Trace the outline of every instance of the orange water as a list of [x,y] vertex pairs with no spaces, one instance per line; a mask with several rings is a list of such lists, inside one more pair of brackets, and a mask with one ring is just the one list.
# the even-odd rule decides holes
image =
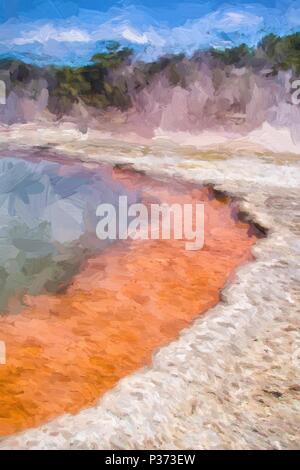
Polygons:
[[205,247],[198,251],[185,251],[184,241],[151,241],[119,242],[88,261],[64,294],[31,296],[26,296],[26,306],[20,314],[0,316],[0,339],[6,342],[7,352],[7,365],[0,365],[0,435],[6,435],[35,426],[64,413],[74,413],[84,407],[94,404],[101,395],[116,384],[118,380],[150,362],[153,352],[173,339],[197,317],[218,302],[220,291],[238,265],[252,258],[250,250],[257,237],[249,232],[249,225],[236,221],[232,216],[232,207],[226,202],[213,199],[209,189],[196,189],[191,186],[178,187],[173,183],[160,183],[141,175],[115,170],[114,178],[131,187],[139,188],[145,201],[154,197],[166,203],[205,201]]

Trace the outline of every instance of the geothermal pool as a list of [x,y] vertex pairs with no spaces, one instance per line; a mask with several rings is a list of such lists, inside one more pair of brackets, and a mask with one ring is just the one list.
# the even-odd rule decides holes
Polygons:
[[[216,198],[213,190],[175,181],[161,181],[129,170],[96,164],[88,164],[41,152],[30,155],[1,155],[0,162],[0,340],[5,342],[7,354],[6,365],[0,365],[0,436],[8,435],[40,424],[64,413],[74,413],[94,403],[123,377],[150,363],[153,352],[173,339],[196,318],[218,302],[220,291],[233,276],[236,267],[252,258],[251,247],[259,235],[252,226],[239,220],[236,205],[226,198]],[[96,208],[101,201],[116,205],[120,195],[126,195],[129,202],[205,203],[205,245],[200,251],[186,251],[184,240],[148,240],[100,241],[96,236]]]

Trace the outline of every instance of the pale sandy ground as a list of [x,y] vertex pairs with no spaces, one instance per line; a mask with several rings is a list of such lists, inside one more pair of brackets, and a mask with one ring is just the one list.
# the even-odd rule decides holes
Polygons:
[[28,125],[0,131],[0,139],[3,145],[48,145],[71,155],[77,154],[81,159],[125,163],[158,175],[176,177],[201,183],[208,183],[239,198],[241,207],[251,218],[270,230],[268,237],[258,242],[252,250],[257,260],[240,268],[233,282],[224,289],[221,302],[182,333],[178,339],[155,353],[151,365],[124,379],[101,399],[96,406],[82,411],[74,416],[63,416],[41,427],[1,441],[0,448],[29,449],[174,449],[295,449],[300,447],[300,182],[300,153],[271,153],[262,145],[251,142],[237,142],[200,151],[191,146],[179,148],[159,142],[153,146],[137,145],[101,140],[92,134],[81,136],[73,128],[39,129]]

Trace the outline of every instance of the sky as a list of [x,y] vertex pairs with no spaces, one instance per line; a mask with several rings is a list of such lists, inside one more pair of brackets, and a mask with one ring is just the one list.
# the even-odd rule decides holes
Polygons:
[[76,65],[88,62],[93,54],[103,48],[106,40],[117,40],[122,44],[133,47],[137,56],[146,60],[151,60],[163,54],[183,52],[190,54],[196,50],[211,47],[225,48],[244,43],[254,45],[265,35],[271,32],[282,35],[300,30],[300,8],[299,1],[291,0],[230,1],[218,0],[43,0],[0,0],[0,55],[19,57],[26,61],[41,64],[51,63]]

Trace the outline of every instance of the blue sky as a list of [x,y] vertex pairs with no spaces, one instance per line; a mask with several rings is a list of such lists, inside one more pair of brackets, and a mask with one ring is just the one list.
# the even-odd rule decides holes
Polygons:
[[256,44],[262,36],[270,32],[285,34],[300,30],[300,6],[298,1],[290,0],[231,1],[217,0],[111,0],[0,0],[0,55],[14,55],[31,62],[42,63],[66,63],[73,64],[86,63],[94,52],[102,48],[105,40],[115,39],[126,45],[132,46],[140,57],[149,60],[165,53],[183,51],[191,53],[200,48],[206,48],[211,46],[225,48],[245,42],[251,45]]

